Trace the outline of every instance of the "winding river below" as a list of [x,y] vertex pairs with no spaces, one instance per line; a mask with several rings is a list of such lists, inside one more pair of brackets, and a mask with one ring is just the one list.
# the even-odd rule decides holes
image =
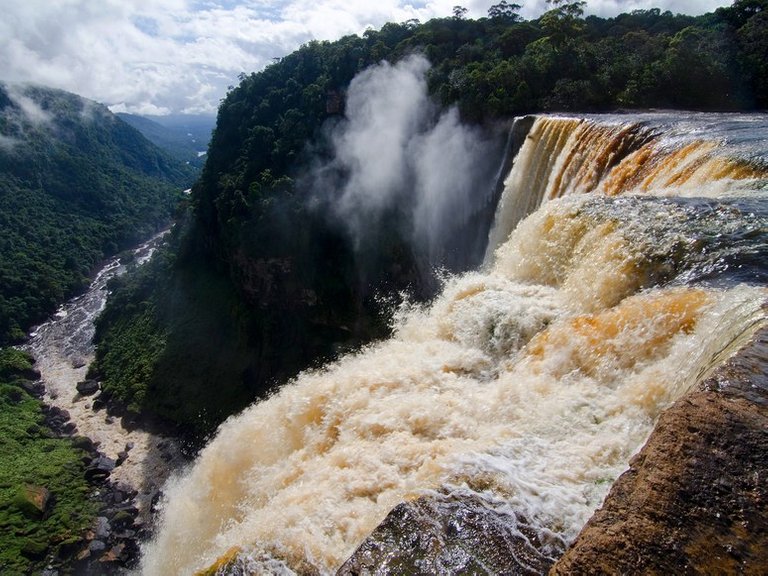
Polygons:
[[[89,437],[106,457],[121,463],[111,472],[110,480],[139,492],[134,501],[142,517],[147,518],[152,500],[170,473],[184,462],[178,443],[173,438],[138,428],[130,419],[110,416],[104,408],[94,408],[94,396],[83,396],[76,389],[77,382],[85,380],[88,366],[94,359],[95,349],[92,341],[95,330],[94,321],[105,306],[108,293],[107,284],[109,280],[126,272],[127,268],[119,258],[113,258],[100,270],[86,292],[62,305],[51,319],[33,330],[24,349],[33,355],[45,386],[43,402],[66,411],[76,428],[75,434]],[[162,240],[164,234],[159,234],[134,250],[134,260],[138,266],[147,261]]]

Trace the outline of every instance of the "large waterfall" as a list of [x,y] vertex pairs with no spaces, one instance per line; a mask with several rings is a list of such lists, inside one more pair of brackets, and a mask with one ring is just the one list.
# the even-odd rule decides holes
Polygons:
[[651,431],[659,414],[712,367],[713,360],[736,338],[764,322],[768,216],[765,199],[767,116],[659,115],[636,117],[536,118],[516,156],[499,203],[483,270],[447,280],[441,295],[428,306],[401,306],[392,337],[288,383],[271,398],[226,421],[189,470],[169,484],[159,534],[145,549],[142,572],[149,575],[192,574],[227,554],[253,573],[330,573],[335,571],[396,504],[429,493],[468,493],[524,517],[539,535],[543,555],[555,558],[574,539]]

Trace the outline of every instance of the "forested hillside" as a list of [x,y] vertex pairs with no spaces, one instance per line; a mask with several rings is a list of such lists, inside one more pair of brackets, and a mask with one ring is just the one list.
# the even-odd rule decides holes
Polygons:
[[136,243],[170,222],[182,190],[191,184],[195,171],[161,151],[103,106],[70,93],[41,87],[0,86],[0,291],[0,346],[20,339],[31,325],[44,319],[66,298],[85,286],[90,275],[101,260]]
[[202,168],[215,121],[214,117],[198,116],[175,116],[164,120],[158,117],[152,118],[126,113],[117,113],[119,118],[139,131],[150,141],[179,160],[197,168]]
[[97,506],[89,495],[91,490],[84,476],[85,466],[82,459],[86,456],[83,437],[67,438],[52,429],[46,416],[51,410],[37,401],[35,380],[39,378],[28,355],[13,348],[0,349],[0,436],[2,443],[0,458],[0,570],[4,574],[34,574],[45,568],[45,558],[51,551],[59,558],[65,558],[67,546],[77,546],[97,511]]
[[[245,75],[222,102],[203,174],[193,189],[191,210],[166,253],[140,275],[122,281],[98,328],[98,369],[105,380],[104,388],[136,410],[148,410],[205,431],[274,385],[314,362],[387,331],[378,296],[406,289],[418,298],[428,298],[436,286],[430,271],[439,265],[457,271],[478,263],[482,240],[467,234],[489,218],[482,208],[467,212],[440,233],[450,244],[440,253],[417,241],[419,202],[414,198],[421,167],[407,160],[408,176],[390,191],[391,202],[376,206],[364,219],[338,208],[368,184],[355,179],[360,149],[376,139],[353,145],[350,128],[367,109],[386,110],[390,102],[356,96],[369,75],[350,84],[357,75],[384,60],[404,66],[377,68],[393,76],[409,69],[417,85],[423,76],[429,95],[414,142],[429,141],[441,125],[470,126],[461,137],[489,151],[503,145],[504,135],[494,129],[513,116],[538,111],[594,111],[654,107],[706,110],[748,110],[768,106],[768,0],[738,0],[730,7],[697,18],[644,9],[612,18],[584,17],[584,3],[555,0],[538,20],[522,21],[518,6],[503,1],[489,9],[488,17],[472,21],[458,5],[450,18],[392,24],[333,42],[312,42],[255,74]],[[492,186],[493,169],[486,167],[478,176],[476,187]],[[442,113],[454,105],[459,113]]]

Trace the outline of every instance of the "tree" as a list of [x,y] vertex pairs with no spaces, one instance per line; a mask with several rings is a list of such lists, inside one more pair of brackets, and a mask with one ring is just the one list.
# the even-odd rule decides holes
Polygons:
[[561,47],[569,40],[575,37],[584,30],[583,14],[586,1],[567,2],[567,0],[546,0],[547,4],[551,5],[553,8],[542,15],[539,21],[541,28],[550,38],[556,47]]
[[754,16],[762,12],[768,11],[768,0],[736,0],[730,8],[719,9],[724,12],[726,17],[734,27],[739,28]]
[[514,3],[510,4],[506,0],[502,0],[499,4],[492,5],[488,11],[489,18],[496,20],[503,20],[509,22],[517,22],[522,20],[518,13],[522,6]]
[[454,6],[452,11],[453,13],[453,19],[460,20],[464,19],[468,11],[468,9],[459,5]]
[[737,0],[728,11],[726,17],[737,30],[736,36],[740,49],[742,65],[750,78],[751,89],[757,106],[764,107],[768,105],[768,32],[768,0]]
[[568,0],[546,0],[546,3],[552,6],[554,10],[556,10],[575,18],[581,18],[584,12],[583,8],[587,4],[586,0],[568,2]]

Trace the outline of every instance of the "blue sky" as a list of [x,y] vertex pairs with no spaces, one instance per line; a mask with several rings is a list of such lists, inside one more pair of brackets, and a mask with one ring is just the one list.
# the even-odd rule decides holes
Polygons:
[[[378,28],[388,21],[402,22],[414,18],[424,21],[434,17],[450,16],[456,3],[468,8],[470,17],[485,16],[488,8],[499,0],[370,0],[150,0],[0,0],[0,80],[8,82],[35,82],[68,90],[107,104],[114,110],[146,114],[189,113],[214,113],[228,86],[236,84],[238,73],[258,71],[275,57],[283,56],[311,39],[331,40],[372,27]],[[587,13],[609,16],[635,9],[656,7],[676,13],[701,14],[732,2],[720,0],[588,0]],[[544,0],[515,0],[524,6],[520,14],[529,19],[537,17],[545,8]]]

